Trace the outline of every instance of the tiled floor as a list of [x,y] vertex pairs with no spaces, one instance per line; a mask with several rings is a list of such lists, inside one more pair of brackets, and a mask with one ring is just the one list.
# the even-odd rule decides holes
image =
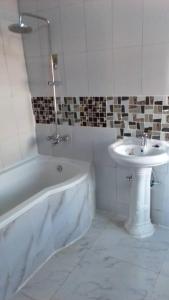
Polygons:
[[137,240],[128,235],[120,224],[116,225],[112,223],[111,219],[105,214],[98,213],[92,227],[84,238],[72,246],[55,255],[29,282],[13,300],[115,300],[169,300],[169,230],[161,228],[157,228],[153,237],[142,240]]

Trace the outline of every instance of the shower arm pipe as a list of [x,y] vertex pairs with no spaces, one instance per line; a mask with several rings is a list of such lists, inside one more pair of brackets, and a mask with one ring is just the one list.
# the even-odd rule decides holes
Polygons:
[[19,17],[20,23],[21,24],[22,24],[22,20],[24,16],[30,17],[41,20],[42,21],[46,22],[48,30],[48,39],[50,55],[51,74],[52,76],[53,88],[54,104],[55,118],[56,132],[56,136],[58,132],[57,127],[57,109],[56,92],[56,87],[54,83],[55,81],[55,77],[54,70],[55,70],[53,58],[52,51],[51,33],[50,28],[50,22],[47,18],[43,17],[40,16],[35,14],[24,12],[22,13],[21,13]]

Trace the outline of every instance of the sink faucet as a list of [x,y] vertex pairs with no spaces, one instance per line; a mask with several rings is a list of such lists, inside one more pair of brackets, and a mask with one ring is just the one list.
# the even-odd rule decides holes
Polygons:
[[57,145],[58,144],[67,142],[67,144],[70,140],[70,136],[68,135],[64,135],[54,134],[49,136],[48,135],[47,140],[52,142],[53,145]]
[[148,135],[147,133],[143,133],[141,136],[141,144],[140,142],[141,149],[141,151],[142,153],[147,145],[147,141]]

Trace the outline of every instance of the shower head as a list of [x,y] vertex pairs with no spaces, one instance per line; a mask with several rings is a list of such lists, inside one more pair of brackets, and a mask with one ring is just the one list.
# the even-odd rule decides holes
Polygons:
[[32,27],[28,25],[23,22],[23,17],[25,16],[41,20],[42,21],[46,22],[49,28],[50,23],[51,22],[47,19],[38,15],[36,15],[29,13],[23,12],[23,13],[19,15],[19,23],[15,24],[12,24],[8,26],[8,29],[13,32],[16,33],[22,34],[27,33],[31,33],[32,31]]
[[9,30],[15,33],[23,34],[27,33],[31,33],[32,31],[32,27],[31,27],[27,25],[22,22],[17,23],[19,24],[13,24],[8,26]]

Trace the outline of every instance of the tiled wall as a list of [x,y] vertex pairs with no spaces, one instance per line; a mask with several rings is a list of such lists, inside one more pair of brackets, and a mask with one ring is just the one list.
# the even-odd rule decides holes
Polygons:
[[[119,104],[117,99],[106,99],[106,127],[88,127],[93,125],[103,126],[105,121],[98,118],[105,118],[104,114],[95,118],[93,108],[83,103],[85,109],[79,117],[80,103],[79,96],[89,97],[99,95],[103,96],[156,95],[169,95],[169,71],[168,67],[169,55],[169,1],[153,0],[50,0],[19,0],[20,10],[32,12],[48,17],[51,21],[52,49],[53,53],[58,53],[58,67],[55,73],[57,82],[57,94],[61,105],[58,117],[62,125],[58,127],[59,132],[63,134],[69,133],[71,137],[71,143],[53,146],[47,140],[47,135],[54,133],[55,127],[49,122],[53,122],[53,114],[45,113],[50,111],[48,104],[43,111],[37,106],[35,112],[38,123],[36,127],[39,153],[67,157],[84,160],[94,161],[96,173],[97,199],[97,206],[117,214],[127,215],[130,189],[126,176],[130,175],[130,170],[119,167],[109,157],[107,148],[109,144],[115,141],[117,134],[135,133],[143,127],[147,128],[152,127],[154,136],[168,139],[168,133],[163,131],[167,126],[168,120],[167,115],[168,97],[162,100],[160,96],[153,101],[163,101],[163,104],[149,104],[137,103],[131,102],[129,112],[129,100],[121,100]],[[36,29],[29,35],[25,35],[23,40],[29,80],[31,91],[33,97],[52,97],[52,90],[47,83],[49,79],[49,60],[47,32],[45,26],[29,18],[28,22]],[[154,187],[152,194],[152,211],[153,221],[169,226],[168,177],[169,179],[168,164],[156,171],[161,184]],[[70,97],[76,98],[75,104]],[[119,126],[114,129],[110,126]],[[45,102],[41,98],[41,103]],[[143,114],[143,105],[145,113]]]
[[26,158],[32,155],[36,152],[35,133],[33,116],[31,106],[31,97],[28,86],[26,69],[21,36],[8,31],[8,25],[17,21],[18,21],[18,17],[17,0],[4,0],[0,2],[0,170],[18,161]]
[[[67,125],[91,127],[107,127],[116,129],[116,136],[138,136],[144,132],[148,133],[149,137],[158,139],[169,140],[169,96],[145,96],[147,97],[139,96],[127,96],[125,97],[57,97],[58,116],[57,120],[59,125]],[[33,97],[32,102],[36,123],[50,124],[55,122],[55,118],[53,97]]]
[[[67,97],[71,96],[124,95],[169,95],[169,71],[168,67],[169,55],[169,37],[168,33],[169,23],[169,1],[155,0],[47,0],[20,0],[20,10],[33,12],[48,17],[51,22],[52,48],[53,53],[58,53],[58,68],[55,73],[57,82],[57,95]],[[47,83],[49,79],[49,63],[47,30],[43,24],[30,18],[25,20],[34,28],[32,33],[28,35],[24,35],[24,46],[30,85],[32,96],[52,96],[52,90],[48,87]]]

